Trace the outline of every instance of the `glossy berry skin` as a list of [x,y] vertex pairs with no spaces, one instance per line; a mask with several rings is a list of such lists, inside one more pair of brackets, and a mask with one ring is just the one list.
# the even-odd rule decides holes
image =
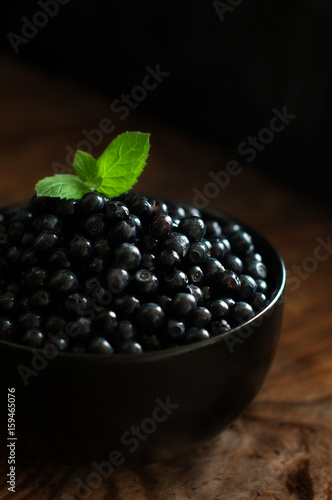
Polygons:
[[254,309],[255,310],[259,311],[263,309],[267,302],[267,299],[263,292],[254,292],[250,299],[250,303]]
[[24,333],[21,339],[22,344],[30,347],[34,347],[38,348],[43,346],[45,342],[45,338],[43,332],[37,328],[31,328]]
[[197,304],[195,299],[193,295],[185,293],[177,293],[173,298],[171,306],[171,313],[174,318],[183,319],[189,316],[195,309]]
[[241,259],[237,256],[229,253],[223,258],[223,264],[226,269],[230,270],[239,275],[242,274],[243,270],[243,263]]
[[90,192],[92,193],[86,193],[79,202],[78,204],[78,208],[81,213],[87,215],[89,215],[102,211],[104,207],[104,198],[96,193]]
[[143,350],[140,344],[139,343],[132,340],[126,340],[118,347],[117,352],[123,354],[130,354],[134,355],[135,354],[139,354],[143,352]]
[[8,318],[4,317],[0,317],[0,340],[11,341],[13,341],[15,337],[15,327],[14,325]]
[[186,261],[190,264],[195,265],[199,265],[203,263],[206,259],[208,256],[208,250],[206,246],[203,242],[195,242],[191,244],[186,256]]
[[102,355],[110,355],[114,353],[114,349],[106,339],[102,337],[97,337],[93,339],[92,339],[87,349],[88,353]]
[[54,315],[50,316],[49,316],[44,320],[43,325],[43,330],[46,335],[51,334],[56,335],[61,334],[64,332],[66,324],[66,320],[62,317]]
[[140,304],[139,300],[134,296],[132,295],[123,295],[114,299],[114,307],[116,311],[118,316],[125,318],[127,318],[133,315],[137,310]]
[[123,203],[119,201],[114,201],[106,203],[105,210],[105,214],[106,220],[108,224],[113,225],[117,222],[118,222],[130,219],[129,218],[130,213],[128,207]]
[[119,267],[113,267],[107,271],[106,275],[108,288],[112,293],[116,294],[120,293],[124,291],[128,285],[129,281],[129,276],[128,272],[124,269]]
[[239,289],[241,285],[241,283],[238,277],[235,273],[231,271],[225,270],[222,274],[218,280],[218,287],[221,291],[227,295],[234,295]]
[[78,286],[78,279],[75,273],[74,272],[64,269],[56,271],[49,279],[49,284],[50,290],[56,294],[69,294],[75,292]]
[[73,259],[77,259],[83,262],[89,260],[91,257],[93,253],[91,242],[87,239],[81,236],[77,236],[71,240],[69,245],[70,255]]
[[185,323],[174,319],[169,319],[167,322],[165,329],[166,333],[167,336],[173,340],[179,341],[183,336],[185,332]]
[[146,294],[150,294],[155,293],[158,288],[159,283],[158,279],[156,275],[150,271],[146,269],[141,269],[135,273],[134,281],[134,285],[138,293]]
[[97,257],[106,258],[104,257],[108,256],[111,250],[111,247],[107,239],[101,237],[95,242],[94,247],[94,255]]
[[202,265],[202,267],[204,274],[206,282],[208,285],[212,285],[218,282],[223,274],[225,270],[223,266],[218,260],[213,258],[214,257],[209,257]]
[[101,332],[103,333],[105,337],[110,338],[109,337],[116,328],[118,324],[117,316],[115,312],[111,310],[106,310],[98,314],[93,322],[93,327],[97,329],[96,330]]
[[208,329],[209,326],[211,322],[212,316],[211,312],[206,308],[204,307],[197,307],[192,314],[190,318],[190,325],[196,328],[204,328]]
[[136,239],[136,226],[134,222],[129,220],[125,220],[116,223],[112,229],[110,233],[110,242],[114,245],[126,242],[130,243],[134,243]]
[[255,279],[265,280],[267,277],[267,269],[264,263],[257,261],[250,261],[245,267],[245,273],[250,275],[251,276]]
[[163,242],[164,248],[169,248],[177,252],[180,257],[185,257],[189,249],[190,245],[189,238],[188,240],[187,236],[181,233],[176,233],[172,232],[167,239]]
[[88,238],[92,239],[92,240],[96,239],[102,235],[103,235],[105,231],[105,227],[104,218],[101,214],[96,214],[89,216],[84,222],[83,227],[84,231]]
[[167,237],[172,231],[172,219],[170,216],[163,214],[159,214],[161,215],[156,215],[152,220],[150,227],[151,235],[157,239],[163,239]]
[[155,331],[163,325],[165,315],[162,309],[159,304],[154,303],[146,303],[141,306],[138,311],[137,316],[138,323],[144,332],[150,333]]
[[153,208],[151,204],[146,198],[142,197],[139,197],[135,199],[130,204],[130,210],[133,214],[138,216],[142,222],[149,222],[151,219],[153,215]]
[[106,291],[101,282],[101,278],[97,275],[93,275],[89,277],[88,277],[84,284],[84,290],[88,297],[89,297],[94,301],[98,301],[96,302],[102,301],[106,293]]
[[0,314],[9,315],[13,314],[15,312],[16,308],[16,301],[15,294],[11,292],[5,292],[4,294],[0,295]]
[[125,320],[121,320],[118,324],[115,330],[112,335],[112,342],[114,346],[118,346],[125,342],[125,341],[134,339],[136,332],[136,330],[134,326],[131,321]]
[[246,232],[242,230],[237,230],[239,231],[234,231],[229,234],[228,237],[232,249],[235,254],[243,255],[249,252],[252,252],[254,248],[253,245],[251,236]]
[[69,252],[68,250],[62,248],[58,248],[51,254],[48,260],[50,264],[52,269],[56,270],[57,269],[67,269],[71,267],[71,263],[70,259]]
[[167,215],[168,213],[168,207],[166,203],[159,199],[152,199],[154,200],[150,200],[151,205],[152,205],[153,212],[155,215],[159,215],[163,214]]
[[206,329],[202,328],[198,328],[192,327],[186,332],[185,337],[185,342],[189,344],[202,341],[207,340],[211,337],[209,333]]
[[84,295],[80,293],[75,293],[70,295],[66,298],[65,304],[64,304],[66,312],[70,315],[83,315],[88,308],[89,306],[89,302],[88,298]]
[[210,327],[211,335],[213,336],[225,333],[230,330],[231,330],[231,327],[228,322],[224,319],[220,319],[216,320],[213,320],[211,323]]
[[205,276],[202,270],[199,266],[192,266],[192,267],[188,269],[187,274],[189,283],[191,284],[198,285],[203,282]]
[[39,254],[44,254],[50,251],[57,246],[58,238],[56,234],[46,231],[42,231],[37,237],[34,243],[34,247],[35,251]]
[[26,271],[23,281],[23,283],[26,288],[31,290],[43,287],[46,283],[47,279],[47,273],[45,269],[38,267],[34,267]]
[[182,291],[184,291],[188,283],[188,278],[186,274],[182,271],[178,270],[174,270],[174,271],[168,274],[166,274],[162,277],[161,282],[162,285],[167,292],[174,293]]
[[18,317],[18,321],[17,322],[18,328],[22,331],[24,331],[35,328],[39,328],[41,323],[40,316],[36,314],[31,312],[28,312]]
[[52,298],[49,293],[45,290],[41,289],[34,292],[30,295],[29,302],[30,306],[33,311],[37,311],[44,312],[48,310],[53,306],[53,302]]
[[115,266],[121,267],[127,270],[135,269],[140,265],[141,259],[141,254],[139,248],[133,244],[129,243],[122,243],[116,247],[113,253],[113,259]]
[[204,237],[206,229],[204,222],[200,217],[190,216],[192,217],[186,217],[181,220],[179,227],[180,232],[187,236],[190,241],[197,241]]
[[146,269],[150,271],[154,271],[156,268],[156,258],[154,254],[150,252],[145,252],[141,254],[141,261],[139,267],[143,269]]
[[253,317],[254,315],[254,310],[247,302],[241,301],[235,303],[231,310],[231,315],[233,319],[237,324],[241,324],[247,321]]
[[203,305],[204,301],[204,298],[203,293],[201,288],[195,285],[191,284],[188,284],[186,288],[186,293],[192,294],[197,304],[197,306],[199,306]]
[[157,263],[162,269],[170,271],[176,267],[179,267],[181,264],[181,260],[178,253],[170,248],[166,248],[161,251],[161,252],[157,259]]
[[241,284],[239,291],[239,297],[244,300],[247,300],[251,298],[255,292],[257,287],[255,280],[250,276],[248,275],[241,275],[239,277]]
[[62,225],[60,220],[57,216],[50,214],[49,214],[38,217],[34,224],[35,230],[39,233],[45,231],[53,233],[57,235],[61,232],[61,227]]
[[257,284],[256,292],[260,292],[265,294],[266,295],[268,291],[268,285],[266,281],[261,279],[256,279],[256,286]]
[[207,307],[210,312],[211,312],[213,321],[214,320],[225,319],[229,314],[229,306],[225,300],[220,299],[216,299],[207,303]]
[[211,238],[220,238],[222,235],[222,229],[218,221],[213,220],[209,220],[205,222],[206,230],[206,237]]

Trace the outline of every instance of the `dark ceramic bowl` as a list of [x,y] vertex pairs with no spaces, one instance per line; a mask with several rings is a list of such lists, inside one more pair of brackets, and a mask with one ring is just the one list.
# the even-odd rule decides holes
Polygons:
[[[16,431],[18,447],[32,454],[69,464],[98,464],[105,460],[115,465],[143,464],[171,458],[218,434],[237,418],[255,397],[261,387],[276,351],[281,325],[285,279],[285,270],[282,260],[272,245],[255,231],[241,222],[242,226],[252,235],[256,250],[261,253],[269,271],[269,282],[272,293],[269,305],[247,323],[224,334],[196,344],[137,355],[116,355],[104,358],[100,355],[61,353],[54,357],[54,352],[48,352],[48,360],[40,351],[0,341],[0,399],[5,411],[1,410],[1,437],[7,436],[7,388],[15,388],[16,400]],[[205,211],[215,217],[224,219],[229,217],[214,211]]]

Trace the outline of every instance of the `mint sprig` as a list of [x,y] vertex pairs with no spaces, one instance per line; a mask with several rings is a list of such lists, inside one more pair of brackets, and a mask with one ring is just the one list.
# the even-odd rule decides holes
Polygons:
[[76,172],[77,176],[69,174],[56,174],[50,177],[47,177],[38,182],[35,189],[38,196],[43,196],[56,197],[68,199],[79,199],[86,193],[95,190],[100,193],[110,197],[116,196],[132,188],[145,166],[149,151],[149,140],[150,134],[138,132],[125,132],[114,139],[98,159],[94,159],[90,154],[78,150],[75,156],[73,165]]

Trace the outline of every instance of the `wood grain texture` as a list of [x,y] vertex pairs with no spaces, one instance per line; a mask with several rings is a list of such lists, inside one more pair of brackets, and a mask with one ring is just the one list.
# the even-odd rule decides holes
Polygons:
[[[115,470],[111,476],[84,498],[123,500],[169,500],[173,499],[208,500],[332,500],[332,255],[325,250],[326,260],[317,260],[317,248],[324,241],[328,241],[332,233],[331,212],[277,183],[251,165],[243,164],[241,174],[233,177],[227,187],[210,201],[210,206],[230,213],[258,229],[279,249],[289,271],[294,266],[300,266],[304,276],[296,285],[290,281],[287,289],[282,333],[276,359],[258,396],[241,417],[222,434],[193,452],[174,461],[136,468]],[[193,201],[193,187],[203,191],[205,184],[210,181],[209,172],[223,169],[232,156],[220,148],[176,130],[141,113],[139,109],[122,122],[110,112],[110,98],[98,96],[75,81],[68,81],[19,65],[16,60],[1,59],[0,103],[2,118],[0,125],[0,200],[3,205],[29,198],[38,179],[52,173],[52,161],[65,162],[67,144],[74,148],[83,139],[82,130],[97,128],[101,119],[107,117],[113,120],[116,128],[112,136],[124,130],[139,130],[152,132],[152,145],[149,163],[136,187],[139,191]],[[23,499],[43,500],[78,498],[77,479],[85,481],[91,470],[71,468],[27,459],[18,444],[19,468],[15,494],[8,492],[6,482],[6,450],[0,450],[0,500]],[[103,142],[92,152],[98,155],[111,139],[105,134]],[[313,260],[311,272],[305,271]]]

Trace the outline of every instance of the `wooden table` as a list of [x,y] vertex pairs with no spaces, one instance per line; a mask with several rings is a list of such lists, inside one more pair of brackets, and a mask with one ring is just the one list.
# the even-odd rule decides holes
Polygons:
[[[250,165],[243,163],[241,174],[231,178],[229,185],[216,197],[210,200],[210,206],[229,212],[257,228],[278,248],[285,261],[290,277],[286,295],[284,320],[279,348],[272,368],[257,398],[238,420],[223,433],[188,456],[181,456],[176,461],[155,464],[134,469],[118,469],[88,498],[122,500],[166,500],[170,499],[217,500],[267,499],[272,500],[332,500],[332,283],[331,212],[271,179]],[[202,191],[209,179],[209,172],[223,169],[233,155],[208,142],[175,129],[144,114],[138,109],[122,122],[112,115],[109,97],[97,95],[77,82],[46,74],[4,57],[1,61],[1,93],[0,154],[1,174],[0,193],[2,205],[30,198],[37,180],[51,173],[54,160],[64,164],[67,144],[74,148],[84,137],[81,130],[97,128],[102,118],[111,118],[116,126],[112,137],[124,130],[151,131],[152,145],[149,163],[136,187],[139,191],[181,198],[191,203],[195,186]],[[6,477],[7,471],[6,450],[1,449],[0,499],[30,499],[36,500],[75,498],[78,477],[84,480],[89,473],[89,469],[73,469],[39,461],[33,462],[22,459],[14,493],[7,492]],[[105,133],[102,143],[93,150],[94,155],[99,154],[112,138]]]

